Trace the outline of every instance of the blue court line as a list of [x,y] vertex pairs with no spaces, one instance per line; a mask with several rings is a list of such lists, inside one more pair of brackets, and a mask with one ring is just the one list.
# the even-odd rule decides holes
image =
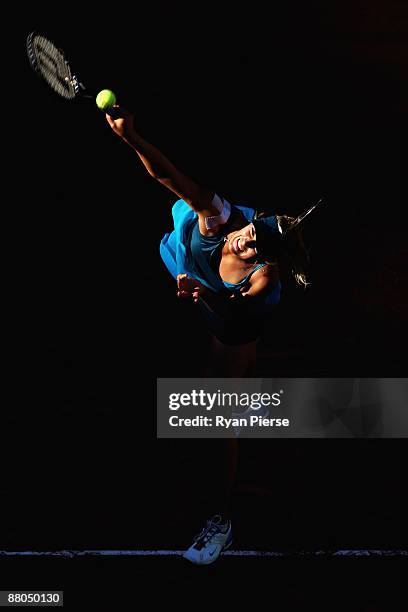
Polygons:
[[[329,557],[386,556],[408,557],[408,550],[402,550],[398,549],[394,550],[366,549],[368,550],[344,549],[331,551],[324,550],[310,551],[305,550],[288,552],[274,551],[264,551],[246,550],[226,551],[222,556],[235,557]],[[57,551],[0,551],[0,557],[24,557],[28,556],[43,557],[65,557],[69,558],[78,557],[107,556],[125,556],[154,557],[181,556],[184,551],[172,550],[59,550]]]

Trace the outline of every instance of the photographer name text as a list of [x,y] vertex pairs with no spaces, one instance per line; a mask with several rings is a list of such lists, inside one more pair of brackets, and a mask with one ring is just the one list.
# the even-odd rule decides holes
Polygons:
[[229,418],[219,415],[214,417],[200,416],[189,418],[180,417],[176,415],[172,415],[169,419],[169,425],[173,427],[183,427],[188,428],[193,427],[218,427],[228,429],[232,427],[273,427],[290,427],[290,420],[287,418],[268,418],[256,415],[252,415],[248,417],[233,418]]

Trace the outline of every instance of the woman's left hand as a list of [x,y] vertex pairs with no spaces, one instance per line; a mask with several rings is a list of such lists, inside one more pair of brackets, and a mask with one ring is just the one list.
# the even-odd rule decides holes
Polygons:
[[135,137],[134,122],[134,116],[128,111],[117,105],[114,105],[112,108],[120,113],[120,117],[114,118],[107,114],[106,115],[107,121],[114,132],[121,138],[127,142],[130,142]]
[[187,298],[193,298],[193,302],[197,302],[199,298],[205,291],[205,287],[200,282],[186,274],[179,274],[177,277],[177,284],[178,288],[177,295],[178,297]]

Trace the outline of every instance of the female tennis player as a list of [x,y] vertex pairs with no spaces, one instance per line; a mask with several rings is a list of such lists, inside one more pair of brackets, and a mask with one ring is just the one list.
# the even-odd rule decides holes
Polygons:
[[[122,118],[115,119],[106,114],[106,119],[114,132],[134,150],[150,175],[180,198],[173,207],[174,230],[162,239],[160,247],[161,256],[167,268],[177,283],[177,293],[180,298],[190,299],[197,305],[213,339],[214,353],[207,376],[241,377],[254,375],[256,345],[264,322],[280,299],[281,285],[279,276],[278,259],[284,253],[289,256],[296,281],[303,286],[307,285],[305,269],[309,258],[298,226],[315,205],[296,218],[285,215],[273,215],[256,218],[254,209],[244,206],[232,205],[220,195],[198,184],[179,170],[155,147],[144,140],[135,130],[133,115],[117,106]],[[228,440],[229,448],[228,469],[218,467],[218,476],[224,480],[223,498],[219,503],[219,513],[210,520],[183,556],[195,564],[210,564],[233,542],[229,510],[229,499],[236,468],[236,440]]]

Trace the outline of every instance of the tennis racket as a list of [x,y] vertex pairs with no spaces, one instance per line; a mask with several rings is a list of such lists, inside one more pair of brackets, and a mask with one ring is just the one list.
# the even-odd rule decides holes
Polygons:
[[[27,38],[27,53],[30,64],[36,73],[60,96],[71,101],[81,97],[95,101],[96,94],[92,95],[88,92],[79,78],[73,71],[65,55],[64,51],[58,48],[55,44],[42,34],[32,31]],[[102,110],[115,119],[120,117],[120,111],[116,108]]]

